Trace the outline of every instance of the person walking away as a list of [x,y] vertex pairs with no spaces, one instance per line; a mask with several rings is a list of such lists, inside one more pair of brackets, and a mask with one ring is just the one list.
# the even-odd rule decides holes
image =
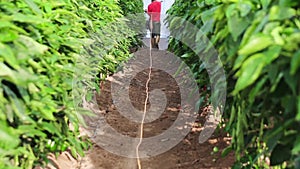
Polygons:
[[161,2],[158,0],[152,0],[152,3],[148,5],[148,9],[144,11],[147,12],[150,18],[150,26],[151,38],[151,44],[153,48],[157,48],[158,50],[159,46],[158,46],[160,39],[160,33],[161,25],[160,21],[161,9]]

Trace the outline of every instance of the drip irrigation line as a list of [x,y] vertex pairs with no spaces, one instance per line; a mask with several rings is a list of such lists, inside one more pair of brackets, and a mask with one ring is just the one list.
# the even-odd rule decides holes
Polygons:
[[139,141],[136,147],[136,153],[138,169],[142,169],[141,161],[140,159],[139,152],[139,148],[142,142],[143,138],[144,125],[145,119],[147,108],[147,104],[149,97],[149,83],[151,79],[152,67],[152,50],[151,35],[151,31],[150,34],[150,44],[149,61],[150,59],[149,69],[148,78],[146,84],[146,98],[144,104],[143,117],[141,123],[140,130],[140,134]]

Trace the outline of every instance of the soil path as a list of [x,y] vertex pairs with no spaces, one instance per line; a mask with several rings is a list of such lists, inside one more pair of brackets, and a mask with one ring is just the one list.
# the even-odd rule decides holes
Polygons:
[[[216,130],[209,140],[201,144],[198,143],[198,138],[204,124],[208,109],[208,107],[200,109],[197,119],[188,135],[178,144],[170,150],[156,156],[147,158],[141,158],[142,169],[190,169],[213,168],[230,168],[234,162],[234,156],[232,153],[221,159],[221,151],[230,144],[230,139],[225,133],[220,130]],[[82,169],[137,169],[137,160],[134,158],[129,158],[116,155],[102,148],[97,138],[101,138],[101,131],[99,135],[99,128],[103,132],[108,132],[104,126],[99,126],[98,120],[104,120],[117,132],[130,137],[139,137],[140,123],[133,122],[120,114],[112,98],[111,84],[115,82],[114,76],[101,85],[102,91],[96,98],[99,109],[95,112],[97,116],[87,119],[89,135],[93,138],[94,144],[93,148],[87,152],[86,156],[81,160],[79,168]],[[169,128],[175,121],[180,110],[180,91],[174,79],[167,73],[161,70],[156,69],[152,69],[151,78],[149,85],[149,91],[156,89],[160,89],[165,93],[167,100],[166,108],[159,118],[151,122],[144,124],[144,133],[143,138],[148,138],[160,134]],[[146,94],[146,84],[148,77],[149,69],[145,69],[140,72],[131,80],[129,88],[129,97],[131,102],[135,109],[143,111]],[[136,142],[133,142],[125,146],[128,148],[128,156],[135,154]],[[162,58],[167,54],[167,52],[153,51],[152,54]],[[214,147],[218,147],[218,152],[212,153]],[[145,56],[149,55],[149,52],[144,52]],[[147,107],[148,109],[151,105],[148,101]],[[163,142],[168,140],[159,140]],[[109,146],[109,142],[105,144]]]

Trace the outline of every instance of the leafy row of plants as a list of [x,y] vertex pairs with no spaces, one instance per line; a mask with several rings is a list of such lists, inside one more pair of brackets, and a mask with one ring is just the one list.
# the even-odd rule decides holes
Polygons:
[[129,0],[131,1],[125,0],[119,0],[118,4],[121,7],[123,16],[130,22],[126,24],[131,28],[135,33],[135,35],[131,43],[131,52],[135,52],[136,51],[138,47],[142,46],[142,40],[141,42],[142,37],[144,37],[146,33],[145,22],[144,12],[143,5],[144,5],[142,0]]
[[[73,156],[84,155],[84,150],[89,147],[89,142],[83,138],[79,138],[79,125],[83,124],[82,112],[75,108],[81,105],[81,100],[73,100],[76,93],[80,88],[74,89],[74,82],[87,80],[86,76],[91,76],[89,83],[92,90],[98,88],[96,75],[100,74],[104,77],[115,69],[117,64],[129,58],[129,47],[135,39],[133,32],[128,30],[125,22],[117,19],[122,17],[122,11],[117,1],[111,0],[4,0],[0,2],[0,124],[0,168],[11,169],[25,168],[30,169],[37,165],[45,165],[49,153],[59,153],[66,150],[70,150]],[[85,75],[77,77],[75,73]],[[118,23],[118,26],[109,23]],[[93,60],[93,65],[88,64]]]
[[122,10],[122,14],[125,16],[127,16],[131,14],[135,14],[142,13],[144,12],[143,5],[143,1],[141,0],[134,0],[128,1],[124,0],[120,0],[119,2],[119,6],[120,6]]
[[[197,26],[200,31],[195,33],[186,34],[197,42],[201,39],[202,35],[206,35],[217,50],[226,72],[227,79],[228,93],[225,112],[223,117],[226,125],[226,129],[232,136],[231,146],[224,150],[223,155],[234,149],[237,157],[236,168],[266,168],[273,166],[292,168],[300,168],[300,61],[300,2],[291,0],[201,0],[191,1],[177,0],[168,12],[169,16],[179,16]],[[170,50],[183,59],[190,65],[201,86],[207,85],[209,80],[202,63],[193,51],[180,41],[171,38],[170,43]],[[178,24],[173,17],[169,17],[168,20],[171,32]],[[211,47],[207,46],[199,52],[203,54]]]

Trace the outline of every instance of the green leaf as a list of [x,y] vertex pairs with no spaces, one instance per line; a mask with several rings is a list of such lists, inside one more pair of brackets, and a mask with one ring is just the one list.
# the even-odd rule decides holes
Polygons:
[[25,109],[25,105],[23,103],[10,88],[4,85],[3,86],[4,90],[7,95],[8,95],[11,102],[11,105],[13,109],[15,114],[19,117],[21,121],[26,122],[30,122],[31,120],[29,116],[24,112],[26,112]]
[[292,150],[292,154],[298,154],[300,151],[300,136],[298,136],[295,141],[294,146]]
[[248,86],[255,82],[255,81],[259,76],[262,70],[265,65],[265,55],[261,53],[259,53],[249,57],[243,64],[241,68],[237,73],[236,76],[238,76],[238,80],[235,86],[235,88],[233,92],[234,95],[238,93],[241,89],[242,90]]
[[258,94],[263,86],[267,80],[267,77],[266,77],[262,79],[261,79],[250,92],[249,95],[249,102],[252,103],[254,102],[255,98]]
[[293,56],[290,63],[290,74],[293,75],[296,73],[300,66],[300,50],[298,50]]
[[297,90],[296,88],[298,83],[298,79],[290,75],[288,71],[285,71],[284,74],[284,79],[286,83],[290,88],[292,91],[293,95],[296,95],[296,90]]
[[[200,30],[205,34],[207,34],[213,31],[213,28],[215,20],[213,19],[210,20],[204,23]],[[199,33],[198,31],[197,35],[198,37],[198,33]]]
[[300,121],[300,96],[298,96],[297,99],[297,111],[296,120],[299,121]]
[[273,150],[271,154],[270,160],[271,164],[271,166],[278,165],[284,162],[285,161],[289,160],[289,159],[291,156],[289,147],[285,146],[286,145],[277,144],[275,148]]
[[211,5],[216,3],[216,0],[205,0],[205,2],[207,5]]
[[296,15],[296,10],[292,8],[286,7],[280,6],[282,7],[280,7],[276,5],[277,6],[272,6],[270,10],[269,16],[269,20],[271,21],[276,20],[281,20],[288,19]]
[[[11,48],[9,47],[11,46],[8,46],[2,43],[0,43],[0,56],[2,56],[8,64],[12,67],[16,69],[20,68],[19,67],[17,60]],[[0,75],[1,77],[1,72]]]
[[257,34],[253,36],[245,46],[238,51],[239,55],[249,55],[262,50],[266,48],[274,43],[271,36],[263,34]]
[[289,127],[293,124],[294,120],[295,119],[289,119],[285,121],[284,122],[279,124],[279,122],[274,128],[267,132],[266,133],[265,137],[264,135],[265,139],[265,140],[269,140],[278,137],[275,135],[282,135],[284,131],[284,129]]
[[266,63],[264,64],[269,64],[274,60],[278,58],[281,52],[281,47],[279,45],[275,45],[275,46],[268,47],[270,48],[265,52],[264,53],[266,57]]
[[269,135],[269,131],[268,130],[265,134],[265,137],[269,138],[266,140],[267,145],[269,149],[268,152],[271,152],[275,147],[278,143],[279,139],[281,139],[281,138],[283,134],[283,132],[279,132],[275,134],[272,135],[272,131]]
[[254,17],[255,18],[252,22],[248,27],[243,35],[243,38],[239,46],[241,48],[245,46],[245,45],[253,35],[260,31],[268,21],[268,17],[266,15],[264,11],[260,11],[256,13]]
[[232,146],[229,146],[224,149],[223,150],[221,154],[222,157],[224,157],[228,155],[233,149],[232,150]]
[[246,55],[239,55],[236,59],[234,65],[233,70],[238,70],[236,69],[241,68],[239,67],[243,64],[244,60],[246,60],[248,56]]
[[272,37],[273,35],[274,41],[275,43],[282,46],[285,44],[284,40],[281,36],[280,34],[283,29],[282,27],[277,27],[273,29],[271,33]]
[[238,5],[239,11],[240,9],[241,17],[245,17],[251,10],[252,8],[252,4],[247,1],[243,2],[241,1]]
[[228,25],[229,31],[231,34],[235,42],[241,34],[245,31],[249,24],[250,23],[247,18],[244,17],[244,18],[239,17],[238,13],[236,11],[233,15],[227,16],[228,21]]
[[230,127],[232,125],[236,117],[236,111],[235,106],[232,106],[231,109],[230,114],[231,112],[230,117],[228,124]]
[[[279,56],[281,51],[281,47],[277,45],[273,46],[271,46],[267,51],[263,53],[266,57],[265,60],[266,58],[265,64],[269,64]],[[240,64],[242,64],[242,62],[246,57],[246,55],[243,55],[239,56],[236,60],[236,62],[234,68],[235,69],[239,68]]]
[[6,127],[6,123],[0,123],[0,148],[6,150],[13,149],[18,146],[18,145],[20,141],[17,134],[15,133],[13,129],[7,126]]
[[209,9],[204,11],[200,14],[202,22],[204,23],[208,22],[212,19],[213,19],[214,14],[216,11],[217,10],[221,7],[219,6],[215,6],[217,7],[213,7]]
[[46,138],[47,135],[42,131],[41,130],[37,130],[35,126],[35,124],[33,125],[22,125],[18,127],[17,133],[20,134],[28,136],[26,137],[31,137],[33,138],[38,136],[44,138]]
[[55,120],[55,118],[52,111],[48,109],[46,109],[47,105],[46,107],[46,103],[34,100],[32,100],[31,102],[32,106],[31,104],[32,108],[33,108],[37,111],[39,111],[35,113],[39,114],[39,116],[45,119],[53,121]]
[[26,15],[21,13],[17,13],[13,15],[12,16],[12,20],[15,21],[27,23],[31,23],[35,24],[44,23],[48,21],[38,16],[27,14]]
[[269,5],[271,1],[272,0],[260,0],[261,3],[263,7],[263,9],[267,9],[267,8]]
[[8,21],[0,21],[0,27],[1,29],[6,28],[12,29],[20,33],[27,35],[28,33],[23,29],[21,28],[23,27],[19,27]]
[[42,14],[42,12],[39,8],[35,3],[34,1],[30,0],[25,0],[25,1],[34,13],[38,14],[38,15]]
[[281,105],[284,109],[284,112],[288,114],[288,113],[295,112],[296,106],[295,106],[297,103],[297,98],[291,95],[285,95],[287,96],[283,96],[281,99]]
[[3,28],[0,32],[0,42],[10,42],[18,38],[18,33],[14,30],[12,30],[8,28],[4,29]]
[[22,35],[21,34],[18,40],[20,42],[24,44],[32,54],[43,54],[47,49],[48,51],[48,47],[45,45],[41,44],[37,42],[33,39],[30,37]]
[[16,77],[14,75],[14,71],[4,64],[5,63],[0,62],[0,78],[2,75],[2,78],[9,77],[7,78],[11,79],[12,82],[15,82],[16,81]]
[[61,134],[58,129],[52,122],[48,123],[46,122],[42,122],[40,125],[40,127],[44,130],[46,130],[52,134],[56,134],[61,137]]
[[5,111],[6,118],[10,123],[14,122],[14,115],[13,110],[11,106],[12,105],[6,105],[5,107],[6,109],[6,113]]
[[274,84],[273,82],[270,90],[271,93],[274,92],[278,85],[284,75],[283,71],[282,73],[281,71],[276,78]]
[[268,77],[270,81],[271,84],[274,84],[278,74],[279,69],[279,65],[277,64],[269,64],[267,69],[269,70],[268,73]]

